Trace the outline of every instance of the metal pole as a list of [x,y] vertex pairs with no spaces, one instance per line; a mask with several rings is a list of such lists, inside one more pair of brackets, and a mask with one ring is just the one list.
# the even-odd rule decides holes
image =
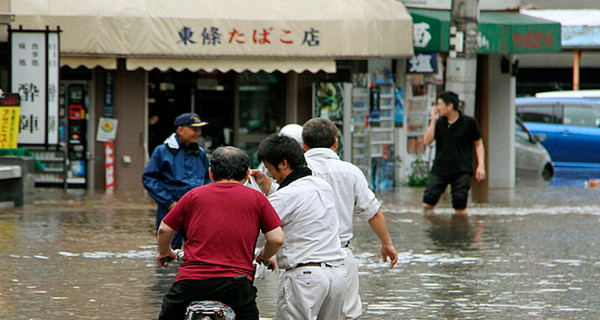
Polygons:
[[574,51],[573,62],[573,90],[576,91],[580,89],[580,66],[581,54],[581,50],[576,50]]

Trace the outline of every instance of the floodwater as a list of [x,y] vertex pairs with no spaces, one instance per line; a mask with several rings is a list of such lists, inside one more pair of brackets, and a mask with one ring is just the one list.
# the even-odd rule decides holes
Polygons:
[[[394,243],[399,253],[399,263],[391,270],[380,260],[378,240],[366,223],[356,220],[353,247],[360,266],[364,319],[600,319],[600,205],[600,189],[584,189],[584,179],[600,177],[589,173],[558,172],[552,181],[520,179],[515,189],[487,191],[486,202],[470,202],[468,219],[453,217],[447,196],[442,199],[436,216],[426,220],[420,213],[421,188],[399,188],[394,192],[380,196]],[[176,268],[158,269],[155,264],[154,204],[142,195],[121,194],[113,197],[43,189],[34,206],[0,209],[0,319],[156,319],[164,294],[174,279]],[[265,279],[257,280],[261,318],[273,318],[278,275],[270,272]]]

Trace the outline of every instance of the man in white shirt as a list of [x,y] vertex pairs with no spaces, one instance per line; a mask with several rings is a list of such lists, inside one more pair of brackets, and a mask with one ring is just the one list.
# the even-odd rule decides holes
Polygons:
[[356,319],[362,314],[361,302],[359,294],[359,283],[358,266],[349,245],[353,235],[353,216],[355,212],[361,220],[368,222],[371,228],[381,241],[381,253],[384,262],[390,259],[390,269],[397,263],[397,253],[392,243],[385,218],[380,209],[381,205],[373,193],[368,187],[367,181],[360,169],[351,163],[342,161],[335,152],[338,146],[338,131],[336,126],[332,121],[322,118],[313,118],[304,124],[303,135],[303,146],[306,151],[305,157],[309,167],[315,176],[322,178],[330,184],[335,195],[336,210],[339,218],[339,233],[343,248],[346,253],[345,266],[347,273],[345,277],[347,287],[345,305],[345,311],[347,319]]
[[[333,191],[327,182],[317,177],[312,176],[311,170],[307,168],[302,148],[291,138],[279,135],[273,135],[262,142],[258,150],[258,159],[264,163],[271,175],[279,184],[278,190],[268,197],[283,223],[282,228],[287,237],[276,256],[278,268],[285,270],[281,277],[278,292],[276,319],[304,319],[308,320],[321,319],[344,319],[343,307],[345,286],[344,252],[341,247],[338,232],[338,222]],[[257,262],[263,259],[262,249],[256,257]],[[260,179],[265,179],[264,174],[256,177]]]

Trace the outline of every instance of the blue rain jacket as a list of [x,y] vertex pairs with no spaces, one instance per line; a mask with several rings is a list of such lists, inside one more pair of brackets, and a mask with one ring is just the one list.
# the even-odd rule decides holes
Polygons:
[[147,166],[144,171],[142,179],[143,185],[150,195],[159,204],[158,213],[165,213],[173,202],[177,201],[186,193],[194,188],[207,184],[211,182],[208,171],[209,163],[204,149],[195,144],[191,144],[189,149],[184,145],[175,133],[165,140],[165,143],[156,147]]

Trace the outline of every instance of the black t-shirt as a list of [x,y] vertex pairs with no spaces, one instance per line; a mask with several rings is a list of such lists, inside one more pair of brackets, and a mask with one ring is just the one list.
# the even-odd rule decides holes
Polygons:
[[434,174],[445,176],[460,173],[473,173],[473,157],[474,141],[481,139],[481,131],[479,126],[474,118],[459,113],[459,118],[452,124],[448,124],[447,118],[441,116],[436,123],[435,130],[436,150],[436,154],[432,171]]

